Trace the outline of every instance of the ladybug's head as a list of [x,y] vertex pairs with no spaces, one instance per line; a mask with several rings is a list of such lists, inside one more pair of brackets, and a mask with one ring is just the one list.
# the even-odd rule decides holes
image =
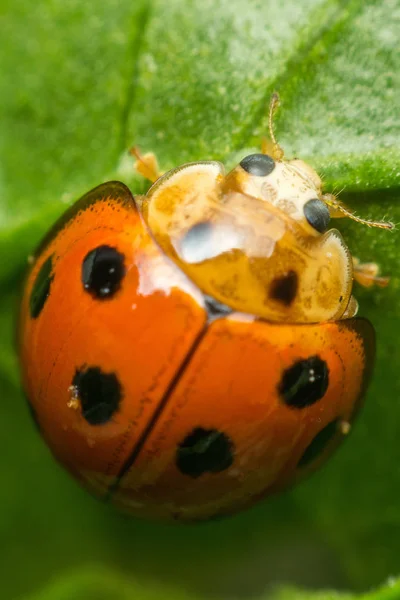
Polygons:
[[330,210],[322,192],[321,179],[312,167],[303,161],[297,159],[289,161],[276,158],[271,154],[258,153],[246,156],[239,164],[227,177],[227,184],[245,194],[260,199],[282,211],[288,217],[302,226],[306,234],[313,235],[318,235],[326,232],[330,222]]
[[204,293],[231,308],[241,312],[256,315],[272,321],[299,322],[317,322],[341,317],[346,309],[351,293],[352,274],[350,254],[340,234],[335,230],[327,231],[330,217],[328,208],[322,199],[320,179],[299,161],[287,162],[265,154],[253,154],[244,158],[236,168],[226,175],[222,165],[216,162],[203,162],[184,165],[167,173],[152,186],[142,204],[142,214],[154,238],[165,252],[190,278]]
[[288,222],[292,221],[301,226],[305,234],[317,236],[326,232],[329,226],[331,215],[326,196],[322,195],[322,182],[316,171],[304,161],[296,159],[288,161],[284,159],[284,152],[275,137],[273,123],[274,114],[280,103],[278,94],[274,93],[271,98],[268,122],[270,141],[264,139],[261,153],[252,154],[243,158],[238,166],[228,175],[227,179],[232,187],[237,187],[241,192],[257,198],[275,207],[289,218]]

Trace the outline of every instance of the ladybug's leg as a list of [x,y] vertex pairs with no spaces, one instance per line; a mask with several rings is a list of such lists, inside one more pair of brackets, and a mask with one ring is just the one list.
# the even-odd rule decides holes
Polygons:
[[137,147],[133,147],[130,151],[131,155],[135,157],[136,161],[134,165],[135,170],[145,178],[154,183],[162,174],[159,169],[158,162],[156,157],[154,153],[147,153],[142,156]]
[[361,263],[358,258],[353,257],[353,270],[354,278],[358,283],[364,287],[368,288],[376,285],[383,288],[387,286],[390,280],[390,277],[385,277],[379,276],[379,266],[375,263],[372,262],[368,263]]

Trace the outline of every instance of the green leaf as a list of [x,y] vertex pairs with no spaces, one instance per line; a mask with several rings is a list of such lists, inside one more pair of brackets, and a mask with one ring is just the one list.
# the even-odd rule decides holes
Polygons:
[[[175,589],[161,588],[153,585],[145,586],[130,580],[113,571],[95,567],[90,567],[65,574],[57,581],[33,596],[28,596],[25,600],[80,600],[177,600],[197,600],[194,596],[180,592]],[[285,588],[272,591],[266,595],[259,596],[254,600],[297,600],[357,600],[395,600],[400,598],[400,582],[393,580],[389,580],[386,585],[379,589],[360,596],[351,594],[330,591],[316,592],[297,590],[293,588]]]
[[360,600],[397,600],[400,596],[400,586],[399,581],[390,579],[385,586],[367,593],[359,596],[355,596],[352,594],[329,591],[315,592],[305,591],[301,591],[290,588],[279,590],[275,596],[274,594],[271,600],[351,600],[357,598]]
[[[364,217],[400,221],[400,115],[397,101],[400,87],[399,0],[309,0],[280,2],[253,0],[110,0],[104,2],[1,0],[0,11],[1,42],[0,47],[0,237],[0,389],[4,407],[0,424],[0,466],[3,477],[0,520],[2,595],[6,600],[27,596],[41,598],[35,590],[49,584],[43,598],[62,598],[80,585],[86,598],[103,589],[105,598],[121,592],[121,597],[152,598],[152,585],[196,598],[262,598],[271,583],[294,584],[306,588],[365,590],[400,572],[400,459],[399,428],[400,368],[399,234],[338,222],[354,254],[364,260],[376,260],[392,278],[388,289],[356,290],[362,314],[369,317],[377,329],[378,359],[366,406],[350,439],[323,471],[298,487],[232,519],[195,526],[170,526],[127,520],[83,493],[52,459],[31,422],[21,391],[13,342],[20,274],[39,238],[66,206],[92,186],[115,177],[129,183],[134,191],[144,191],[144,182],[134,176],[127,148],[136,143],[145,151],[157,150],[163,170],[196,159],[222,159],[230,166],[256,148],[267,127],[266,109],[272,90],[279,90],[283,104],[276,120],[277,135],[287,155],[306,159],[323,173],[328,189],[345,189],[342,199]],[[75,575],[70,582],[68,572],[98,564],[102,575]],[[396,598],[397,584],[361,598]],[[314,596],[290,590],[279,592],[281,599]],[[129,577],[126,594],[119,578]],[[321,593],[314,598],[336,597]]]
[[108,569],[97,567],[91,567],[66,574],[61,577],[57,581],[38,593],[28,597],[24,600],[142,600],[191,600],[195,600],[191,595],[175,590],[168,591],[164,588],[160,589],[155,586],[146,586],[130,580]]

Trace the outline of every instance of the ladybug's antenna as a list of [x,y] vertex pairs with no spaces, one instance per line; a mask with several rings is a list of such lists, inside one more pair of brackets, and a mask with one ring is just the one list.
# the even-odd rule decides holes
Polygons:
[[262,152],[265,154],[272,154],[272,157],[276,160],[282,160],[284,156],[284,151],[278,143],[275,136],[274,129],[273,125],[274,117],[276,111],[280,105],[280,100],[278,92],[274,92],[271,98],[269,107],[268,124],[269,134],[271,142],[263,138],[262,145]]
[[[384,221],[378,221],[368,220],[361,218],[357,216],[349,210],[332,194],[324,194],[322,198],[328,206],[332,208],[334,212],[342,213],[336,216],[339,216],[347,217],[361,224],[367,225],[369,227],[379,228],[388,230],[392,230],[396,227],[393,223]],[[334,217],[337,215],[330,215]]]

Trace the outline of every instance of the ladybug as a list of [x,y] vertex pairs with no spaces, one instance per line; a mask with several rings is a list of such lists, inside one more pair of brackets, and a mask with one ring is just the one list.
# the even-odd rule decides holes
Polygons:
[[137,155],[136,169],[153,182],[146,196],[134,196],[123,183],[112,181],[96,187],[68,209],[38,246],[25,283],[19,321],[19,349],[24,386],[37,426],[55,456],[85,488],[126,512],[143,517],[192,521],[232,514],[297,481],[318,467],[348,433],[364,396],[374,359],[374,329],[367,320],[355,317],[358,305],[352,294],[353,279],[366,286],[388,284],[374,263],[361,264],[353,259],[339,231],[329,228],[330,218],[346,216],[375,227],[392,228],[391,223],[364,221],[354,215],[331,194],[323,194],[320,177],[303,160],[286,160],[273,132],[273,115],[279,101],[276,94],[272,97],[269,116],[270,142],[263,141],[262,152],[246,156],[228,175],[218,161],[188,163],[160,176],[154,154]]

